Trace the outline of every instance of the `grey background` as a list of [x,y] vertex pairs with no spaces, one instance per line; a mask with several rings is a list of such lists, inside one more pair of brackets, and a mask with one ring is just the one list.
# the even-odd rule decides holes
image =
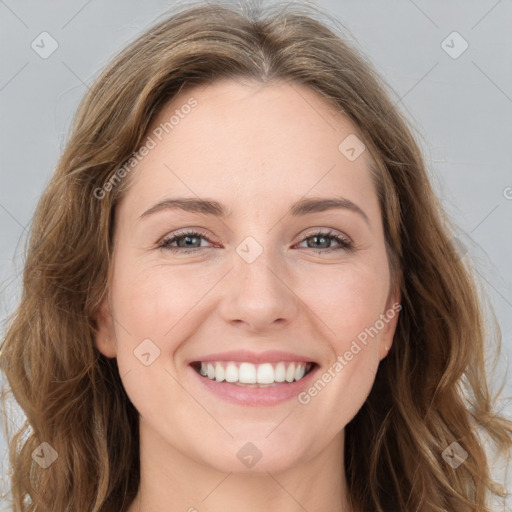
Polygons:
[[[512,381],[506,373],[512,349],[512,154],[512,30],[512,1],[483,0],[478,2],[436,0],[348,1],[323,0],[313,3],[336,16],[350,32],[348,36],[366,53],[397,94],[396,99],[415,124],[435,186],[449,214],[461,230],[459,237],[464,257],[470,259],[497,315],[503,335],[502,354],[496,376],[498,384],[506,377],[505,395],[512,395]],[[1,333],[5,325],[5,315],[12,311],[19,297],[24,241],[36,203],[54,168],[65,142],[72,117],[78,102],[100,70],[118,50],[162,16],[175,2],[156,0],[145,1],[95,0],[50,1],[0,0],[0,139],[2,146],[0,172],[0,303]],[[58,50],[44,60],[30,46],[44,30],[58,42]],[[440,45],[454,31],[458,31],[470,46],[457,58],[450,57]],[[0,436],[0,455],[3,460],[2,475],[7,471],[5,443]],[[503,400],[503,412],[512,417],[510,400]],[[461,48],[460,41],[448,42],[455,52]]]

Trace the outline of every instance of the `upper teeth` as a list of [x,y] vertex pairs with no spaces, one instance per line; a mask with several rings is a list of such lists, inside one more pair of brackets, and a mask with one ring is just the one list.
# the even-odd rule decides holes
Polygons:
[[257,384],[272,384],[275,382],[291,382],[300,380],[311,367],[311,363],[287,362],[255,364],[247,362],[235,363],[237,362],[201,362],[200,374],[213,380],[220,382],[224,381],[232,383]]

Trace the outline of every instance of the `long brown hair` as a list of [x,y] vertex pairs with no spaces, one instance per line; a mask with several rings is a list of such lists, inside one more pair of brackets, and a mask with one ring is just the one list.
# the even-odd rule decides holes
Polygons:
[[[281,80],[310,87],[348,117],[357,126],[375,162],[372,172],[379,196],[392,275],[400,290],[403,303],[392,349],[380,365],[371,394],[346,429],[345,463],[349,495],[355,510],[384,512],[488,511],[487,498],[498,492],[491,479],[486,452],[479,442],[477,427],[495,441],[501,451],[508,453],[512,444],[512,424],[493,412],[494,399],[487,386],[484,359],[485,321],[482,304],[472,274],[457,252],[453,231],[430,185],[422,155],[407,119],[396,109],[391,92],[362,54],[336,29],[323,22],[320,9],[277,4],[258,11],[247,12],[220,4],[184,5],[133,42],[114,59],[89,90],[77,111],[70,138],[34,215],[24,269],[22,298],[10,320],[1,352],[1,363],[14,397],[28,420],[10,439],[11,488],[15,511],[64,511],[117,512],[126,510],[139,489],[138,415],[123,387],[115,360],[104,357],[94,345],[96,326],[93,318],[108,289],[112,259],[113,212],[129,182],[129,176],[117,183],[120,168],[141,145],[155,113],[186,86],[211,83],[218,78],[247,78],[262,82]],[[454,441],[468,453],[468,458],[456,469],[444,460],[443,453]],[[47,448],[46,442],[58,457],[46,470],[37,465],[33,453]]]

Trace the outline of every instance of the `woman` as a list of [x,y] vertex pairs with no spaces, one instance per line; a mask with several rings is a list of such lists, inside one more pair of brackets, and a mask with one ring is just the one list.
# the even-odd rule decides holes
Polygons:
[[30,423],[11,440],[12,488],[15,511],[233,511],[489,511],[489,497],[498,494],[478,432],[488,434],[504,453],[510,450],[512,425],[494,413],[484,369],[484,319],[470,272],[458,256],[449,225],[429,183],[422,156],[405,119],[395,108],[371,66],[337,34],[302,9],[275,7],[262,17],[251,17],[226,6],[196,4],[182,9],[137,39],[110,64],[91,88],[78,110],[71,137],[35,214],[24,276],[24,294],[3,343],[1,361],[13,394]]

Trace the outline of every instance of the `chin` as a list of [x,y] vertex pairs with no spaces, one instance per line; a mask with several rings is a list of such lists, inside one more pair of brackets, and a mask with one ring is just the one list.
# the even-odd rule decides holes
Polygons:
[[277,436],[273,439],[265,438],[266,433],[259,436],[241,438],[237,437],[221,444],[215,441],[216,446],[213,451],[211,446],[205,446],[198,455],[203,463],[225,473],[256,474],[277,473],[288,470],[304,462],[306,458],[303,447],[312,445],[311,441],[307,441],[292,443],[283,443],[282,438]]

